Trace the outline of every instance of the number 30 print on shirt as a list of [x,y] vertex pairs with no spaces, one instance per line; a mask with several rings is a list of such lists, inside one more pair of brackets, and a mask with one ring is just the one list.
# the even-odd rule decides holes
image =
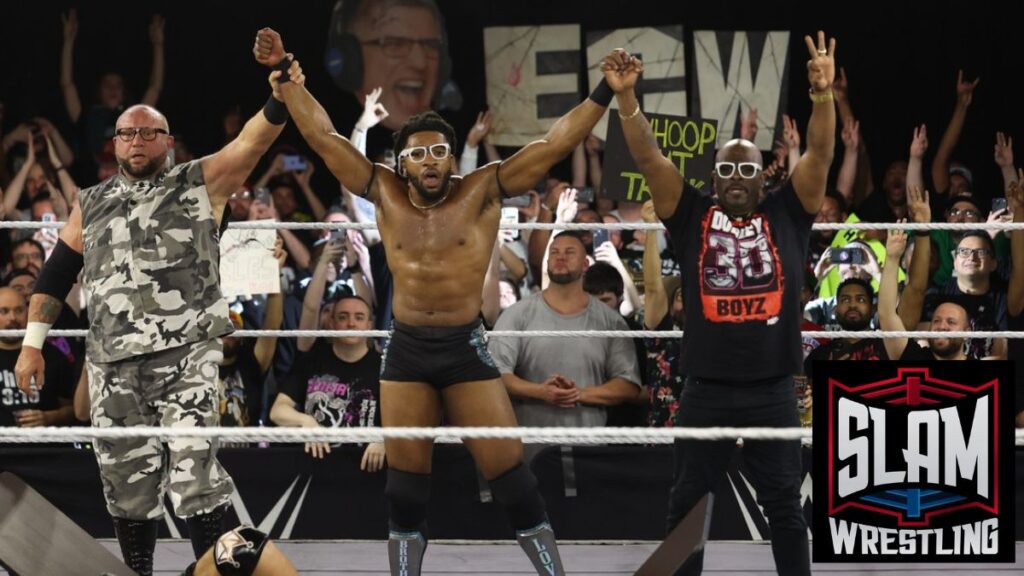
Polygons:
[[702,246],[699,259],[700,287],[704,315],[710,322],[743,322],[775,319],[780,313],[784,288],[784,278],[777,249],[773,241],[769,223],[763,214],[756,213],[746,220],[735,220],[726,215],[718,206],[712,206],[702,220]]

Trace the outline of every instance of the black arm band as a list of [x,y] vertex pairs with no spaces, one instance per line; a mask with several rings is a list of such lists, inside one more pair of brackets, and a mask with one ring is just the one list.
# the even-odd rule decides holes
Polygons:
[[46,261],[37,279],[33,293],[51,296],[61,301],[65,299],[76,282],[79,274],[83,267],[84,262],[82,254],[75,251],[62,240],[58,241],[51,255]]
[[285,104],[271,95],[263,108],[263,113],[267,121],[275,125],[281,125],[286,123],[289,117],[289,113]]
[[607,83],[605,79],[602,79],[589,96],[590,100],[603,107],[608,107],[614,95],[614,93]]

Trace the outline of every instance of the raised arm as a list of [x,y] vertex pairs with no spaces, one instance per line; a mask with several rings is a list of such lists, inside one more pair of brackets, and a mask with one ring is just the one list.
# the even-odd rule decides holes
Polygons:
[[[611,98],[609,85],[603,80],[589,97],[555,122],[543,139],[531,143],[521,149],[515,154],[497,165],[498,177],[501,186],[508,195],[516,195],[526,193],[555,165],[575,149],[591,131],[603,115]],[[604,59],[602,67],[609,70],[613,59],[621,65],[631,57],[623,50],[617,49]],[[498,186],[493,186],[495,194],[498,190]]]
[[[1012,316],[1019,316],[1024,309],[1024,230],[1009,231],[1010,238],[1012,266],[1008,290],[1008,313]],[[1024,169],[1018,169],[1016,178],[1009,185],[1006,191],[1009,207],[1013,215],[1013,222],[1019,223],[1024,222]]]
[[[277,330],[281,328],[284,315],[284,295],[280,292],[267,295],[264,320],[262,330]],[[259,366],[261,374],[265,374],[269,370],[275,353],[277,342],[277,336],[262,336],[257,339],[253,352]],[[282,237],[278,236],[275,241],[274,256],[278,264],[278,276],[287,259],[287,253],[284,249]]]
[[164,28],[164,18],[160,15],[154,15],[149,26],[149,33],[152,50],[152,60],[150,81],[142,100],[143,104],[155,106],[162,91],[165,75]]
[[67,113],[73,124],[77,123],[81,115],[82,109],[78,91],[73,78],[73,58],[74,44],[78,28],[77,9],[70,9],[66,15],[62,14],[61,18],[63,33],[63,40],[61,56],[60,85]]
[[628,65],[605,71],[605,78],[616,94],[624,137],[631,155],[645,179],[650,190],[657,215],[662,218],[668,218],[674,213],[683,192],[683,178],[677,167],[663,155],[649,123],[642,112],[635,91],[635,87],[643,68],[643,63],[632,56]]
[[[326,286],[328,273],[328,266],[332,263],[336,264],[342,256],[344,249],[342,245],[332,241],[324,245],[320,257],[317,262],[304,296],[302,309],[298,330],[319,330],[320,311]],[[315,342],[316,337],[298,337],[296,343],[297,349],[302,352],[309,351]]]
[[957,100],[953,114],[940,142],[931,168],[933,185],[937,194],[946,194],[949,186],[949,173],[950,159],[961,134],[968,110],[973,97],[973,92],[981,78],[977,78],[972,82],[964,82],[963,77],[963,71],[959,69],[956,89],[957,93]]
[[[662,263],[658,248],[658,238],[654,231],[647,231],[645,238],[645,248],[642,263],[645,289],[644,296],[644,324],[646,329],[653,330],[657,328],[668,313],[670,309],[669,295],[665,293],[661,274]],[[644,223],[659,223],[652,200],[648,200],[643,204],[641,212]]]
[[[906,232],[901,230],[893,230],[889,232],[886,244],[886,261],[883,268],[879,291],[878,304],[878,312],[881,329],[887,331],[902,331],[906,329],[897,312],[899,263],[905,247],[907,238]],[[889,358],[893,360],[899,360],[907,345],[908,339],[886,337],[883,341]]]
[[852,206],[854,198],[854,189],[857,173],[860,137],[859,132],[859,121],[854,120],[844,121],[841,137],[844,145],[844,156],[836,179],[836,188],[846,201],[847,206]]
[[[328,114],[303,85],[293,79],[289,82],[282,82],[279,89],[285,103],[300,132],[311,147],[325,162],[328,168],[345,187],[356,194],[363,195],[369,185],[374,166],[349,140],[337,132]],[[254,52],[257,61],[268,66],[279,67],[286,56],[280,35],[268,27],[258,31]],[[370,200],[376,201],[375,185],[369,192]]]
[[1016,180],[1016,175],[1014,171],[1014,158],[1012,146],[1012,138],[1001,132],[996,132],[996,143],[994,149],[994,158],[995,162],[999,168],[1003,179],[1004,187],[1004,191],[1008,190],[1010,184]]
[[801,153],[800,147],[801,145],[801,137],[796,119],[786,114],[783,114],[783,123],[784,127],[783,134],[783,140],[786,146],[788,155],[787,156],[788,171],[791,175],[800,161]]
[[812,109],[806,133],[807,147],[798,164],[791,172],[792,185],[806,212],[815,214],[819,211],[824,198],[828,175],[834,154],[836,119],[836,113],[832,89],[835,73],[834,59],[835,55],[835,38],[830,39],[826,50],[825,32],[817,31],[817,47],[810,36],[805,36],[805,41],[811,58],[807,65]]
[[[929,269],[931,254],[931,240],[929,231],[913,231],[914,249],[907,272],[907,281],[900,297],[898,311],[903,325],[911,328],[916,327],[921,317],[925,295],[930,278]],[[919,186],[910,186],[908,177],[907,196],[908,211],[914,223],[931,223],[931,211],[928,191]]]
[[928,147],[927,130],[923,123],[920,127],[915,128],[909,154],[906,184],[906,188],[915,187],[922,189],[925,187],[923,176],[923,159]]

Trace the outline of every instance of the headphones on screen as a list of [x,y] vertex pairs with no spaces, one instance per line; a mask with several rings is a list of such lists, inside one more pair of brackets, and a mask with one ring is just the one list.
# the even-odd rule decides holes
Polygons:
[[[340,89],[355,93],[362,88],[364,73],[364,66],[361,40],[346,29],[357,14],[363,1],[388,1],[386,0],[338,0],[333,8],[328,33],[328,39],[324,59],[326,70],[334,82]],[[440,27],[442,47],[439,56],[439,63],[437,83],[432,102],[433,108],[457,110],[462,107],[462,95],[456,84],[451,80],[452,60],[450,55],[446,28],[443,17],[434,0],[421,0],[417,2],[396,2],[396,6],[416,6],[429,9],[436,19]]]

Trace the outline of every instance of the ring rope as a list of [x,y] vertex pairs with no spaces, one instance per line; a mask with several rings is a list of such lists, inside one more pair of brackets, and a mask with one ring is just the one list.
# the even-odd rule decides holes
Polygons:
[[[1024,230],[1024,222],[958,223],[858,223],[814,223],[811,229],[817,231],[868,230],[948,230],[952,231],[993,230],[1003,231]],[[340,229],[373,230],[378,228],[375,222],[278,222],[268,221],[229,222],[228,229],[280,230],[331,230]],[[503,223],[498,228],[513,230],[573,230],[590,231],[607,229],[612,230],[665,230],[664,224],[656,223]],[[0,221],[0,229],[20,229],[63,228],[65,222]]]
[[[985,338],[997,338],[1020,339],[1024,338],[1024,332],[1004,331],[892,331],[875,330],[853,331],[837,330],[835,331],[801,331],[802,335],[813,338],[829,339],[844,338]],[[635,331],[621,330],[547,330],[501,331],[486,331],[487,337],[523,337],[620,338],[682,338],[684,332],[674,330],[662,331],[640,330]],[[230,335],[237,337],[356,337],[385,338],[391,336],[391,332],[384,330],[236,330]],[[88,330],[77,329],[75,330],[49,330],[46,335],[56,337],[87,337]],[[26,329],[17,330],[0,330],[0,337],[23,337]]]
[[[0,442],[16,443],[79,442],[100,439],[159,438],[163,441],[185,438],[219,439],[224,442],[259,442],[292,443],[308,442],[353,443],[379,442],[383,439],[434,439],[444,443],[456,443],[461,438],[488,439],[518,439],[529,444],[666,444],[678,439],[701,440],[812,440],[812,428],[720,427],[699,428],[523,427],[407,427],[313,428],[289,427],[274,428],[174,427],[139,427],[104,428],[84,427],[0,428]],[[1015,435],[1017,444],[1024,444],[1024,429],[1017,429]]]

